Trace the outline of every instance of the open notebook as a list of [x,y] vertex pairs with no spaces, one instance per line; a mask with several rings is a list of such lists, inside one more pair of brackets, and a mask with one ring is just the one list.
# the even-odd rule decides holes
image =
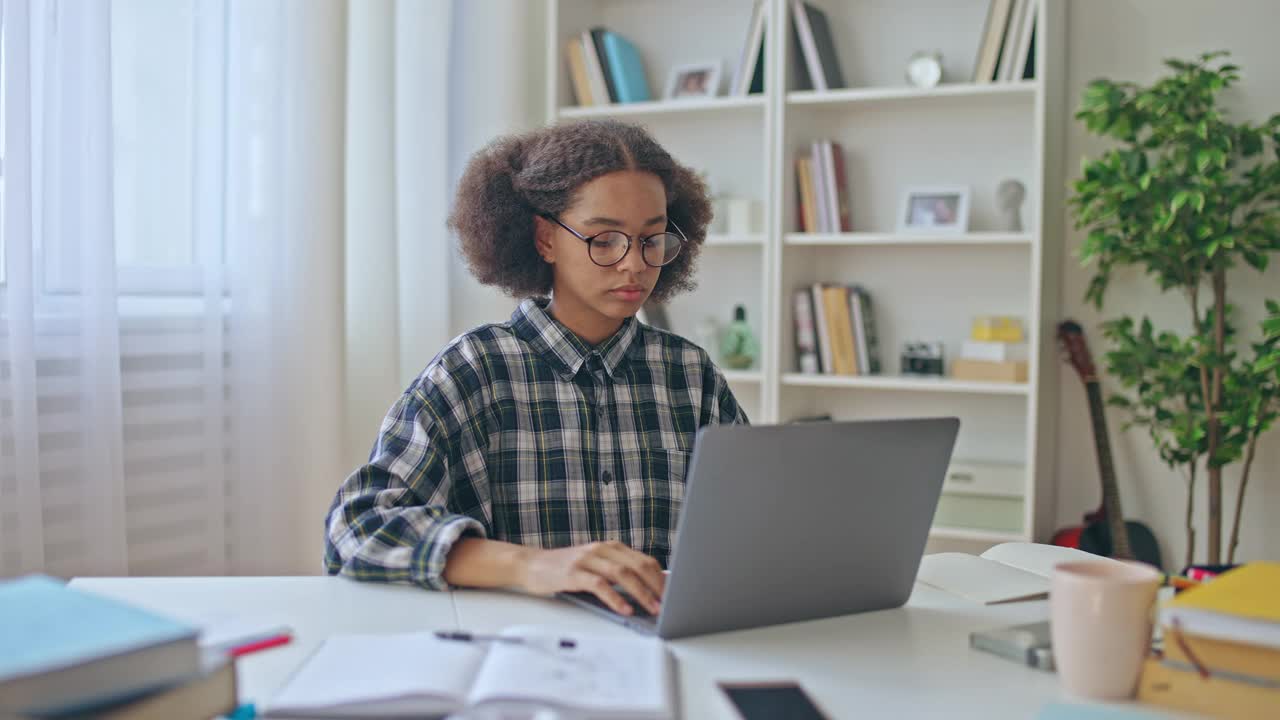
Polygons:
[[[335,635],[326,640],[265,709],[269,717],[348,718],[441,717],[468,707],[481,706],[516,710],[544,706],[595,718],[658,719],[675,717],[674,660],[659,640],[626,635],[568,636],[546,627],[509,627],[500,635],[525,639],[526,643],[443,641],[430,632],[377,635]],[[573,648],[560,647],[562,638],[572,639]]]
[[1049,578],[1055,565],[1066,562],[1085,561],[1116,562],[1110,559],[1072,548],[1032,543],[1012,542],[998,545],[977,556],[964,553],[952,552],[927,555],[922,559],[917,578],[919,582],[983,604],[990,604],[1047,598],[1050,586]]

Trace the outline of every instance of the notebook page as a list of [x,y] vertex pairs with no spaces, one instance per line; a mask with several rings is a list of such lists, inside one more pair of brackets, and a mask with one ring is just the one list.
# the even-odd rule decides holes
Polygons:
[[626,716],[663,718],[674,716],[669,659],[663,644],[655,639],[618,635],[571,635],[576,647],[572,649],[559,648],[558,639],[566,636],[552,628],[512,627],[502,634],[532,639],[530,644],[495,643],[480,670],[470,694],[470,704],[503,701],[531,701],[588,711],[592,717]]
[[440,640],[429,632],[390,634],[352,634],[331,636],[301,667],[269,705],[268,712],[274,715],[332,714],[342,708],[350,708],[344,715],[357,717],[376,715],[382,702],[400,709],[421,705],[420,714],[460,707],[473,678],[484,658],[484,645]]
[[1049,579],[993,560],[964,553],[950,552],[927,555],[922,559],[917,578],[919,582],[983,604],[987,604],[1045,598],[1049,590]]
[[1089,553],[1079,549],[1045,544],[1020,542],[1013,542],[997,545],[982,553],[981,557],[1001,563],[1048,578],[1052,573],[1053,567],[1059,563],[1088,561],[1093,562],[1115,562],[1109,558]]

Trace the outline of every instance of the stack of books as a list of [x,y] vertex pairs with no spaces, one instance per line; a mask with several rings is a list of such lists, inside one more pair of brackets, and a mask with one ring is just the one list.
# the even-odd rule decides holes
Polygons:
[[799,154],[796,160],[797,192],[797,223],[799,231],[810,233],[828,233],[851,232],[852,228],[849,190],[843,149],[840,143],[827,140],[811,142],[809,154]]
[[868,292],[860,286],[819,283],[811,287],[796,289],[793,298],[798,371],[805,374],[871,375],[881,373],[879,351],[871,298]]
[[973,83],[1009,82],[1035,78],[1035,40],[1039,0],[991,0],[984,30],[975,64]]
[[951,374],[954,379],[996,382],[1026,382],[1028,378],[1028,350],[1020,323],[1015,318],[1001,317],[984,317],[976,319],[970,338],[963,343],[960,356],[951,362]]
[[1182,592],[1162,608],[1159,617],[1164,633],[1163,654],[1146,659],[1137,694],[1141,701],[1173,709],[1222,718],[1268,718],[1280,715],[1280,564],[1259,562],[1243,565],[1197,587]]
[[648,101],[651,97],[642,59],[636,47],[623,36],[600,27],[595,27],[568,41],[564,48],[570,79],[576,102],[581,106],[594,106]]
[[168,720],[174,718],[207,718],[232,712],[238,707],[234,657],[226,652],[201,652],[198,627],[104,597],[67,588],[61,581],[39,575],[0,583],[0,636],[5,650],[0,655],[0,717],[95,718],[114,720]]

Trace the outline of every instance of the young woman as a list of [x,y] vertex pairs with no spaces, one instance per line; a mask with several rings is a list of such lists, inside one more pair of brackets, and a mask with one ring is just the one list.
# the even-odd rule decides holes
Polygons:
[[610,120],[554,126],[498,140],[474,155],[461,180],[450,225],[476,278],[522,300],[509,322],[479,327],[451,341],[396,402],[385,419],[369,461],[341,484],[327,519],[327,572],[370,580],[414,582],[426,587],[512,587],[536,594],[588,590],[622,614],[633,609],[612,586],[619,585],[650,613],[658,613],[692,444],[701,425],[748,421],[720,372],[702,349],[680,337],[643,325],[634,316],[648,298],[663,300],[692,287],[692,273],[711,213],[705,185],[639,127]]

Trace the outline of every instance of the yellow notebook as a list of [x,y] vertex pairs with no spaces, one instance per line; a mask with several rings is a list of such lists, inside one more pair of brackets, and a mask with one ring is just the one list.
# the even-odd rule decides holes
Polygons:
[[1172,709],[1202,714],[1216,718],[1237,719],[1270,719],[1276,717],[1276,708],[1280,706],[1280,690],[1266,688],[1244,683],[1234,682],[1218,677],[1203,678],[1196,673],[1174,669],[1154,658],[1148,658],[1145,662],[1137,693],[1139,701]]
[[1204,584],[1182,592],[1161,609],[1161,624],[1195,635],[1280,649],[1280,576],[1280,563],[1255,562],[1232,570]]
[[1280,649],[1275,649],[1176,632],[1166,626],[1164,636],[1164,658],[1176,667],[1192,668],[1199,664],[1212,673],[1232,673],[1272,681],[1280,688]]

